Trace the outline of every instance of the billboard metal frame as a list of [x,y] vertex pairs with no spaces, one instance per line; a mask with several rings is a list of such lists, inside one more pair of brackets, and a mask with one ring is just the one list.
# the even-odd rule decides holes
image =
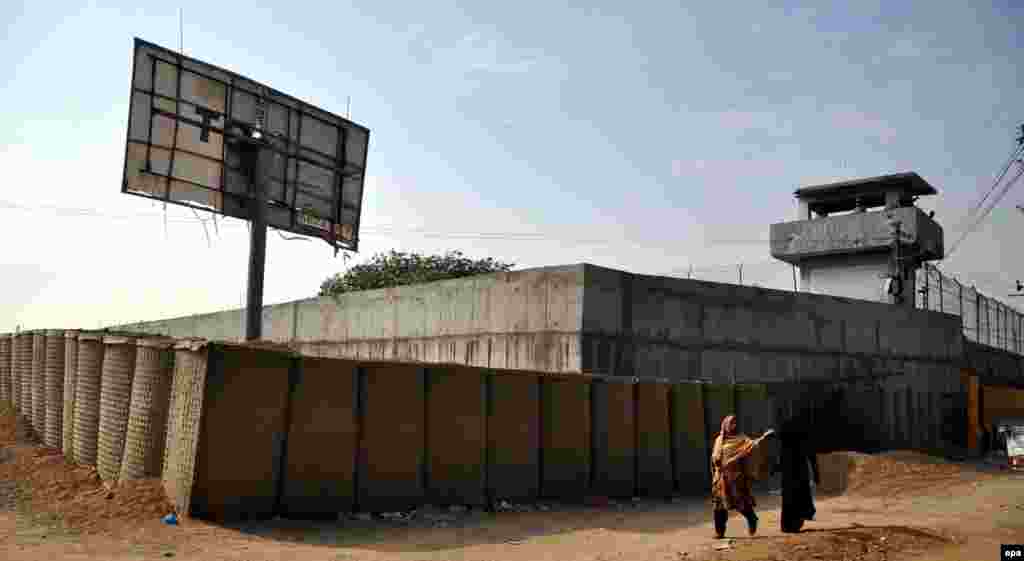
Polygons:
[[[121,193],[251,221],[246,314],[245,338],[252,341],[261,337],[267,226],[298,234],[322,238],[338,252],[339,248],[357,252],[370,129],[240,75],[135,37],[128,119]],[[217,145],[205,154],[179,146],[179,137],[198,132],[198,143],[209,143],[211,134],[220,135],[220,160],[215,157]],[[159,86],[158,67],[161,63],[173,67],[173,98]],[[166,174],[153,171],[153,148],[165,152]],[[140,141],[135,121],[137,111],[148,119],[145,141]],[[154,143],[154,122],[162,117],[161,136],[171,133],[170,142]],[[268,124],[268,109],[277,109],[277,125],[281,125],[283,110],[283,132]],[[326,128],[315,127],[308,143],[303,136],[303,122],[318,123]],[[182,84],[187,72],[193,74],[189,98],[183,97]],[[192,159],[192,164],[179,172],[175,167],[176,155]],[[251,113],[240,116],[233,106],[237,96]],[[194,193],[208,193],[210,205],[197,204]],[[215,86],[223,89],[223,96],[195,91]],[[317,142],[325,142],[329,150],[333,139],[334,155],[317,148]],[[279,199],[267,190],[280,179]],[[172,197],[172,187],[187,187],[177,199]],[[138,84],[147,69],[150,73],[146,89]],[[148,69],[139,65],[141,55],[150,57]],[[357,131],[352,139],[355,152],[348,153],[351,131]],[[190,106],[198,118],[185,116],[184,109]],[[280,178],[271,169],[280,161]],[[305,207],[301,209],[296,204],[301,193]],[[143,164],[130,175],[130,164]],[[145,159],[131,149],[145,150]],[[183,125],[197,130],[181,133]],[[250,97],[251,108],[246,106],[244,96]],[[157,178],[152,184],[140,177]],[[204,170],[210,182],[202,183]],[[210,164],[205,170],[196,161]],[[181,176],[192,172],[196,179]]]
[[[267,150],[284,158],[282,188],[290,200],[270,198],[266,206],[289,212],[288,224],[271,221],[271,227],[297,234],[322,238],[336,250],[358,251],[358,246],[368,150],[364,149],[362,164],[355,170],[347,169],[345,155],[348,140],[345,128],[322,118],[321,114],[364,132],[368,143],[370,132],[368,128],[238,74],[179,53],[135,37],[133,53],[131,95],[140,94],[150,97],[148,137],[143,141],[131,138],[134,111],[130,108],[125,149],[125,164],[121,188],[122,193],[244,220],[250,220],[249,202],[256,198],[251,189],[246,193],[232,192],[228,187],[228,172],[245,173],[243,167],[228,162],[228,143],[232,135],[228,124],[236,91],[258,98],[270,96],[289,104],[278,104],[286,109],[285,130],[291,133],[295,116],[296,139],[275,137]],[[153,114],[173,120],[169,174],[147,171],[143,172],[165,180],[162,197],[129,189],[128,178],[129,151],[132,144],[146,147],[148,163],[152,148],[169,149],[153,143]],[[199,74],[185,66],[185,62],[198,67],[207,67],[228,77],[228,82],[212,75],[200,74],[204,79],[219,83],[225,88],[225,111],[220,117],[226,122],[221,126],[182,115],[182,105],[191,105],[200,110],[209,110],[181,98],[181,83],[185,73]],[[299,188],[313,186],[299,181],[297,170],[300,162],[333,172],[335,177],[330,202],[304,189],[304,195],[331,204],[333,217],[316,217],[327,222],[327,228],[320,228],[303,223],[301,210],[295,207]],[[141,46],[161,54],[154,60],[176,68],[175,98],[157,92],[155,82],[157,64],[152,65],[151,90],[138,88],[134,82]],[[222,165],[218,188],[172,175],[174,156],[179,153]],[[179,128],[182,123],[199,128],[205,136],[212,132],[221,135],[223,140],[220,160],[178,146]],[[337,153],[328,154],[301,143],[303,116],[338,130]],[[172,199],[170,195],[172,181],[193,186],[223,198],[219,208]],[[341,195],[343,177],[352,177],[362,175],[359,182],[358,206],[346,205]],[[343,224],[341,218],[343,209],[354,214],[350,240],[339,239]],[[174,104],[176,114],[156,106],[157,100]],[[318,162],[302,153],[309,153],[324,159]],[[325,166],[323,160],[332,160],[336,167]],[[264,91],[253,91],[249,85],[259,86]]]

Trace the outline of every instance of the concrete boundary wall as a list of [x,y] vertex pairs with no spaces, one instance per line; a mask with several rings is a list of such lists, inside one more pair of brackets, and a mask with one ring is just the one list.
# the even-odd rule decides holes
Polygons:
[[[296,301],[265,307],[263,332],[268,340],[290,344],[303,355],[355,360],[445,364],[554,373],[582,373],[676,380],[704,380],[719,383],[755,383],[848,377],[877,371],[887,361],[912,361],[923,364],[946,364],[962,362],[965,352],[960,319],[954,315],[852,299],[675,278],[641,275],[583,264],[488,275]],[[242,331],[242,310],[130,324],[123,329],[174,336],[239,341]],[[999,371],[1023,380],[1019,362],[999,361]]]

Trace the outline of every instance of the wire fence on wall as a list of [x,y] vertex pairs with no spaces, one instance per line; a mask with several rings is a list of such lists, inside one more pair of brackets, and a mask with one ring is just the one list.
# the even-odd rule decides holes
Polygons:
[[1020,354],[1024,351],[1024,315],[1012,308],[993,298],[983,295],[975,287],[965,285],[931,265],[926,264],[918,273],[917,280],[916,302],[918,308],[943,312],[959,316],[965,336],[968,340]]

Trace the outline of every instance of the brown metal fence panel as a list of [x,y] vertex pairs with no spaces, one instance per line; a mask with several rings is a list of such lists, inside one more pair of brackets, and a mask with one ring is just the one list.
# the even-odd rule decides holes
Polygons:
[[364,420],[358,468],[359,472],[358,504],[360,510],[371,512],[406,510],[422,502],[425,495],[423,477],[424,463],[424,368],[414,365],[374,364],[365,366],[363,406]]
[[101,380],[97,469],[103,481],[116,481],[120,473],[121,461],[123,457],[131,395],[131,388],[136,359],[136,340],[126,337],[108,336],[103,339],[104,351]]
[[32,344],[31,393],[32,397],[31,420],[31,425],[34,435],[40,439],[44,436],[46,419],[46,396],[45,387],[46,355],[45,342],[46,338],[44,332],[35,332],[32,336]]
[[542,496],[564,499],[580,499],[589,492],[591,439],[590,404],[590,382],[582,379],[552,378],[543,378],[542,392],[543,408],[542,433],[543,450],[542,455]]
[[484,372],[478,368],[454,367],[433,367],[428,370],[427,399],[427,448],[428,458],[427,497],[432,503],[445,504],[485,505],[485,399]]
[[147,477],[159,476],[163,462],[173,366],[172,341],[167,339],[149,338],[137,341],[136,361],[131,389],[131,394],[123,456],[118,480],[137,479]]
[[195,460],[195,475],[191,498],[191,512],[196,516],[221,520],[248,518],[258,519],[271,517],[276,509],[281,475],[283,447],[287,431],[286,408],[289,395],[289,375],[294,360],[288,354],[253,348],[216,345],[210,345],[200,431]]
[[65,367],[63,397],[62,420],[62,450],[65,458],[71,461],[75,461],[74,450],[74,414],[77,373],[77,359],[78,331],[68,329],[64,336],[64,363]]
[[596,495],[621,498],[627,498],[634,495],[636,488],[636,437],[634,387],[633,383],[610,380],[594,381],[592,397],[594,442],[593,473],[591,492]]
[[669,385],[661,382],[641,382],[636,385],[637,399],[636,411],[637,425],[637,479],[639,493],[646,496],[671,496],[674,491],[674,479],[672,470],[671,437],[671,429],[669,415]]
[[688,494],[706,494],[710,488],[710,478],[709,467],[710,451],[707,449],[703,392],[703,384],[695,383],[682,383],[673,386],[671,394],[673,413],[672,419],[673,423],[672,432],[674,441],[675,467],[679,491]]
[[[735,387],[735,407],[738,413],[739,425],[741,431],[753,438],[760,436],[767,430],[776,427],[774,402],[769,395],[766,386],[761,384],[742,384]],[[756,479],[766,479],[771,468],[776,441],[767,439],[753,456],[751,462],[752,471]]]
[[[709,452],[720,430],[722,421],[726,416],[735,414],[734,386],[726,384],[705,384],[704,389],[705,419],[706,438]],[[710,455],[707,461],[710,462]]]
[[496,372],[491,380],[490,387],[487,430],[488,472],[488,491],[495,500],[523,501],[535,499],[540,493],[539,466],[540,430],[538,375],[515,372]]
[[45,341],[45,384],[46,402],[44,443],[49,447],[63,449],[63,426],[65,359],[65,339],[63,330],[52,330],[46,332]]
[[292,517],[320,518],[325,516],[334,517],[340,512],[351,510],[355,499],[355,461],[358,432],[356,413],[356,363],[342,360],[307,358],[301,360],[301,372],[292,397],[285,480],[281,501],[282,514]]

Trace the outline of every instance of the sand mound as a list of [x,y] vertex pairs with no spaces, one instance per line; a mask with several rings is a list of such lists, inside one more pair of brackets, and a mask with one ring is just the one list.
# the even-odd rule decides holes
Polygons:
[[100,532],[128,523],[135,525],[144,522],[158,522],[160,518],[172,510],[158,478],[126,482],[109,489],[103,485],[94,467],[80,466],[67,462],[59,450],[18,442],[16,438],[17,431],[12,428],[17,422],[12,411],[8,407],[0,412],[0,445],[5,461],[0,462],[0,481],[17,486],[18,506],[38,515],[54,515],[68,528],[85,532]]
[[874,455],[846,451],[820,455],[818,459],[822,482],[818,490],[823,494],[851,494],[874,497],[896,497],[909,494],[923,494],[940,492],[953,486],[974,481],[984,475],[961,464],[949,462],[945,459],[911,451],[901,450]]

